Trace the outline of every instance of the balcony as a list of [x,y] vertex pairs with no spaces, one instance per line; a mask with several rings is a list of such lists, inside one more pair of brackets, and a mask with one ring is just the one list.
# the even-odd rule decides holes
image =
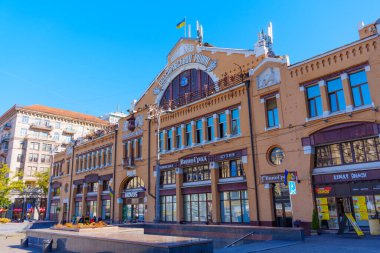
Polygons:
[[0,143],[9,142],[10,140],[10,136],[3,136],[3,138],[2,138]]
[[11,123],[6,123],[3,128],[5,130],[10,130],[12,127]]
[[46,131],[50,132],[52,130],[52,126],[51,125],[41,124],[36,124],[34,123],[30,125],[30,129],[33,129],[42,131]]
[[63,134],[70,135],[74,135],[76,132],[76,130],[71,128],[67,128],[63,130]]
[[122,160],[122,164],[124,168],[130,169],[134,169],[136,166],[133,158],[125,158]]

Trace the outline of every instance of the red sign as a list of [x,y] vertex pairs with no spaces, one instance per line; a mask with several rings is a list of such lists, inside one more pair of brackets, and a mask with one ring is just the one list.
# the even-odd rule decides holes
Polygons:
[[330,194],[330,193],[332,189],[332,187],[318,187],[315,189],[317,194],[322,194],[320,195],[325,194]]

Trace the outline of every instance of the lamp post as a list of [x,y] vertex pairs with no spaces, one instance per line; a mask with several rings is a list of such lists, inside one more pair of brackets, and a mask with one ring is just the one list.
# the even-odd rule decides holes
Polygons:
[[58,146],[55,146],[51,151],[50,153],[52,157],[51,162],[50,169],[49,182],[48,195],[47,202],[46,213],[45,220],[50,220],[51,196],[52,181],[53,177],[52,175],[53,171],[54,161],[54,155],[57,151],[58,150]]
[[157,123],[157,150],[156,154],[157,158],[156,165],[156,197],[155,201],[156,201],[155,217],[154,221],[159,223],[160,219],[160,156],[161,152],[160,147],[160,124],[161,116],[162,114],[171,113],[172,111],[171,109],[165,110],[157,104],[154,104],[149,106],[149,116],[147,117],[150,121],[155,119]]

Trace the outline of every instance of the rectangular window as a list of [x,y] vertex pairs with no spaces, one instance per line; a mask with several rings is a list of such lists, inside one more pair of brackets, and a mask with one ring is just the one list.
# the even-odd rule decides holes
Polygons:
[[206,222],[212,219],[212,197],[211,193],[199,193],[194,194],[189,194],[183,195],[184,203],[184,211],[185,221],[189,222],[193,222],[197,223],[202,222]]
[[192,144],[192,127],[190,123],[188,124],[186,124],[185,129],[186,129],[185,136],[185,146],[191,146]]
[[172,130],[170,129],[168,130],[167,131],[166,146],[166,150],[170,151],[172,148]]
[[213,117],[208,117],[207,120],[207,141],[212,141],[214,138],[214,121]]
[[29,162],[38,162],[38,154],[32,153],[30,153],[29,156]]
[[202,143],[203,139],[203,131],[202,120],[198,120],[197,122],[196,120],[196,131],[195,136],[196,134],[195,139],[196,143],[198,144]]
[[218,136],[219,138],[223,138],[227,136],[227,130],[226,117],[225,113],[221,113],[219,114],[218,115]]
[[76,194],[82,194],[83,192],[83,184],[78,184],[77,186],[77,190]]
[[220,178],[224,178],[239,177],[245,176],[241,159],[236,159],[238,160],[234,160],[219,162],[219,170]]
[[220,192],[220,203],[221,217],[221,221],[227,223],[246,223],[250,221],[249,214],[249,206],[248,201],[247,192],[248,191],[244,190],[242,191]]
[[61,123],[59,122],[55,122],[55,127],[56,129],[60,129],[61,127]]
[[268,99],[265,101],[266,105],[267,122],[267,126],[268,128],[277,127],[279,126],[278,112],[277,105],[277,101],[275,97],[274,98]]
[[176,217],[176,196],[174,195],[172,196],[162,196],[160,197],[161,207],[160,213],[161,215],[161,221],[166,222],[174,222],[177,220]]
[[51,151],[52,149],[52,144],[48,144],[44,143],[42,145],[42,150],[45,151]]
[[97,192],[98,190],[98,182],[91,182],[93,183],[89,183],[88,186],[88,192]]
[[110,200],[102,200],[102,219],[105,220],[109,220],[111,216],[110,213],[111,215],[111,204]]
[[41,157],[41,163],[48,163],[48,165],[51,161],[51,156],[49,155],[42,154]]
[[75,204],[75,216],[77,217],[81,217],[82,215],[82,201],[76,201]]
[[159,151],[162,152],[164,151],[164,135],[162,131],[159,133]]
[[238,108],[231,110],[231,133],[232,135],[236,135],[240,134],[240,112],[239,108]]
[[108,191],[109,189],[110,184],[110,180],[103,180],[103,184],[102,187],[103,191]]
[[87,201],[86,204],[86,216],[90,216],[90,218],[95,217],[93,216],[97,216],[97,201]]
[[308,116],[311,118],[316,117],[322,115],[322,103],[319,85],[317,84],[315,85],[314,85],[306,87],[307,104],[308,108]]
[[192,182],[201,181],[210,180],[210,171],[208,163],[207,165],[201,165],[190,167],[184,168],[183,171],[183,181],[186,182]]
[[161,175],[160,182],[161,180],[161,185],[165,185],[174,184],[176,183],[176,176],[175,169],[171,169],[173,170],[167,170],[161,171]]
[[29,120],[29,117],[27,116],[22,116],[22,123],[27,124],[28,124]]
[[18,154],[17,157],[17,162],[24,162],[24,155],[20,154]]
[[182,129],[179,125],[179,127],[176,127],[176,147],[177,149],[181,148],[182,144]]
[[342,84],[341,78],[340,77],[335,79],[327,81],[327,87],[330,110],[332,112],[333,112],[345,110],[346,105],[345,102],[344,94]]
[[25,137],[27,134],[27,129],[25,128],[21,128],[20,132],[20,136],[23,137]]
[[137,142],[136,144],[137,148],[136,153],[136,157],[137,159],[141,159],[142,157],[142,138],[138,138],[136,142]]
[[370,105],[372,103],[370,95],[369,86],[368,86],[366,74],[364,70],[355,73],[349,74],[349,80],[351,88],[352,95],[355,107],[366,105]]
[[112,163],[112,148],[109,148],[108,153],[108,157],[107,155],[108,161],[108,165],[111,165]]

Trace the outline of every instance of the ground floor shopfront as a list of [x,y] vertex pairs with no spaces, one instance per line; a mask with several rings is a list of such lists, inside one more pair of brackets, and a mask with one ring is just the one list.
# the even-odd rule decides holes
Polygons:
[[359,170],[346,172],[318,175],[314,175],[315,198],[322,229],[339,229],[343,219],[346,214],[351,214],[355,219],[357,224],[364,230],[368,230],[371,225],[371,220],[378,220],[380,212],[380,169],[375,169],[371,170]]

